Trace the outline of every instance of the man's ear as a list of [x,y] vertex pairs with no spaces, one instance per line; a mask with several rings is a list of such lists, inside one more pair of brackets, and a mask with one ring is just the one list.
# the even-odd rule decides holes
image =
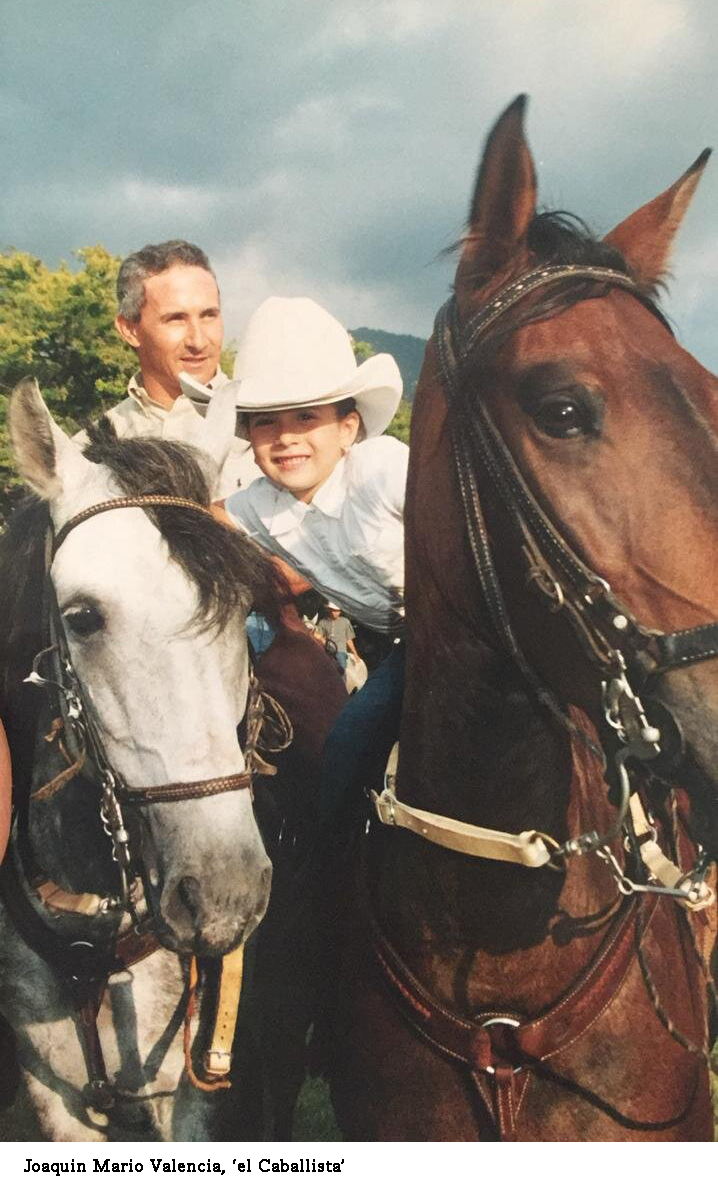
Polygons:
[[128,343],[131,347],[137,349],[139,345],[139,340],[136,331],[136,323],[130,322],[118,313],[114,321],[115,328],[123,340]]

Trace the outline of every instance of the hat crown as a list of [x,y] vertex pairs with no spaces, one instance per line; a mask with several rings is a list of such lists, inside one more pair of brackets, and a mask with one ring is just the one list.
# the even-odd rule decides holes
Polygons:
[[270,297],[265,300],[252,315],[238,349],[234,367],[234,378],[244,383],[260,384],[266,392],[274,390],[278,399],[286,393],[305,396],[308,400],[321,398],[349,383],[356,372],[357,366],[349,334],[335,318],[311,299],[305,297],[293,298]]
[[[397,409],[402,393],[401,375],[393,357],[384,353],[371,356],[358,366],[355,358],[350,335],[335,318],[311,299],[269,297],[252,315],[237,352],[233,380],[229,384],[237,412],[244,413],[270,412],[339,402],[351,396],[361,419],[363,436],[370,437],[383,433]],[[182,372],[179,378],[183,393],[191,398],[206,401],[211,394],[209,388]],[[244,434],[247,428],[239,422],[237,433]]]

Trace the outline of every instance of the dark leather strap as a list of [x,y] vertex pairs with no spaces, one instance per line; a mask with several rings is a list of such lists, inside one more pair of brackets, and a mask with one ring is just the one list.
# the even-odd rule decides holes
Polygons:
[[[477,460],[516,527],[520,538],[526,539],[539,561],[550,586],[561,587],[563,607],[572,617],[582,644],[588,647],[590,657],[606,672],[615,672],[617,655],[632,663],[644,680],[677,666],[690,665],[718,656],[718,621],[664,635],[641,625],[612,593],[605,582],[583,563],[534,498],[483,403],[466,385],[466,365],[487,334],[507,312],[532,293],[547,286],[562,291],[567,282],[600,283],[627,290],[667,326],[658,308],[646,298],[632,278],[616,270],[579,265],[537,268],[507,285],[462,326],[454,296],[437,313],[434,334],[442,380],[450,410],[458,479],[464,505],[467,529],[486,603],[498,639],[534,686],[538,684],[515,640],[499,584],[483,519],[474,473]],[[575,288],[568,287],[565,301],[576,300]]]
[[718,657],[718,620],[709,624],[661,635],[655,638],[654,647],[657,653],[657,662],[653,675],[675,668],[696,663]]
[[[395,1003],[416,1029],[435,1049],[467,1066],[475,1082],[478,1076],[488,1077],[492,1086],[495,1122],[503,1139],[515,1139],[518,1113],[531,1069],[569,1048],[603,1013],[620,989],[635,955],[634,934],[640,902],[635,896],[624,905],[593,958],[566,994],[537,1018],[523,1019],[511,1009],[486,1010],[472,1019],[452,1011],[433,997],[403,962],[372,916],[369,920],[370,937],[377,962],[392,992]],[[656,905],[655,900],[649,912],[647,926]]]
[[184,782],[148,787],[139,787],[117,788],[117,800],[124,805],[132,805],[189,800],[201,798],[228,791],[251,788],[253,773],[249,768],[241,772],[220,778],[215,778],[194,782]]
[[183,507],[199,511],[205,516],[212,516],[211,511],[198,503],[184,498],[165,495],[147,495],[143,496],[122,497],[102,502],[88,507],[77,514],[66,523],[54,537],[53,554],[56,554],[71,531],[80,524],[102,512],[135,507],[145,508],[154,507]]

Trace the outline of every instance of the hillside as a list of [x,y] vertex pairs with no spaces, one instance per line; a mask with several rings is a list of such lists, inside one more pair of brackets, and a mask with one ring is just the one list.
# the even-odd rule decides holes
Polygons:
[[426,341],[418,337],[404,334],[396,334],[373,328],[360,327],[349,331],[355,340],[370,343],[376,353],[386,352],[394,356],[401,373],[404,384],[404,398],[411,403],[422,363]]

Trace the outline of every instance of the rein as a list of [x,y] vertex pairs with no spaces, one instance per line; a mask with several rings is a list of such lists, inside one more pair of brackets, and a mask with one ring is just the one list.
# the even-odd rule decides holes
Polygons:
[[[283,708],[262,690],[250,666],[246,716],[245,770],[225,776],[144,787],[130,787],[109,761],[92,708],[73,665],[51,577],[51,562],[73,529],[100,513],[126,508],[183,507],[211,516],[207,508],[184,498],[160,495],[115,498],[90,506],[71,518],[55,536],[49,526],[45,544],[45,570],[43,595],[45,646],[36,656],[26,682],[44,689],[50,702],[51,728],[45,742],[56,743],[68,767],[29,795],[34,800],[48,799],[79,775],[100,789],[100,815],[119,873],[120,895],[72,894],[41,878],[31,888],[24,873],[21,840],[14,836],[0,878],[5,900],[19,934],[60,976],[68,987],[77,1016],[88,1074],[85,1096],[89,1106],[107,1112],[116,1098],[108,1080],[97,1029],[97,1017],[109,976],[148,956],[159,945],[147,922],[141,919],[136,905],[138,864],[134,864],[121,808],[189,800],[247,788],[251,797],[253,775],[277,772],[256,751],[270,710],[271,743],[261,739],[262,747],[277,752],[290,744],[293,730]],[[189,1026],[196,1000],[197,960],[191,959],[184,1030],[185,1070],[191,1085],[206,1091],[226,1088],[241,987],[243,946],[222,958],[214,1027],[210,1047],[205,1056],[205,1079],[197,1078],[192,1067]],[[80,925],[80,937],[68,938],[51,924],[65,915]],[[106,917],[113,937],[98,942],[88,923]],[[129,912],[131,929],[122,933],[116,915]],[[50,676],[40,673],[47,664]]]
[[[504,287],[496,297],[463,326],[459,324],[456,299],[452,297],[437,314],[435,334],[441,374],[450,410],[455,462],[471,547],[486,604],[497,639],[544,704],[565,723],[553,693],[545,690],[524,656],[513,631],[493,559],[476,485],[476,459],[520,536],[528,566],[528,577],[552,610],[567,615],[585,652],[604,678],[604,707],[607,721],[635,758],[652,764],[665,752],[667,743],[649,722],[630,681],[641,693],[660,674],[718,656],[718,621],[670,633],[644,627],[612,592],[607,582],[582,562],[534,498],[482,401],[466,395],[460,380],[465,377],[468,362],[504,313],[540,287],[567,280],[599,282],[625,289],[648,307],[666,326],[664,318],[629,276],[610,269],[576,265],[549,266],[530,272]],[[477,457],[472,461],[469,444],[474,448]]]
[[[500,647],[506,652],[537,699],[570,734],[578,735],[593,754],[601,755],[593,740],[574,724],[532,668],[515,635],[494,561],[490,537],[483,515],[471,445],[485,475],[517,531],[528,565],[528,578],[553,612],[566,614],[585,652],[601,675],[604,716],[617,741],[611,760],[616,770],[619,806],[612,826],[602,834],[593,830],[559,844],[534,831],[511,837],[447,819],[429,822],[427,813],[398,802],[390,789],[374,797],[375,810],[383,824],[404,826],[455,850],[537,866],[597,851],[608,863],[607,844],[619,833],[627,816],[631,791],[628,767],[631,763],[676,765],[683,735],[670,712],[660,703],[662,729],[650,722],[638,692],[643,694],[649,680],[668,670],[718,656],[718,621],[668,634],[644,627],[612,592],[607,582],[582,562],[535,500],[482,401],[469,399],[463,392],[468,363],[504,314],[531,293],[567,280],[615,286],[630,292],[666,325],[663,316],[628,275],[611,269],[579,265],[538,268],[509,283],[465,324],[460,325],[455,296],[437,314],[434,337],[450,415],[455,465],[472,556],[491,624]],[[709,861],[699,855],[700,876],[671,888],[672,894],[689,902],[703,900],[702,876]],[[572,296],[564,285],[559,292]]]
[[[630,277],[613,269],[576,265],[536,268],[503,287],[492,300],[462,326],[454,296],[438,312],[434,336],[442,382],[449,410],[455,467],[474,564],[495,637],[537,699],[567,731],[603,761],[601,750],[569,716],[532,668],[515,635],[494,560],[491,541],[482,510],[476,473],[479,469],[515,528],[528,566],[528,578],[553,612],[565,614],[601,680],[604,717],[616,740],[611,759],[616,771],[619,806],[612,826],[601,835],[594,829],[560,844],[535,829],[513,835],[446,818],[398,801],[389,780],[381,795],[372,794],[376,815],[384,825],[402,827],[440,846],[472,856],[512,862],[531,867],[558,866],[571,858],[594,852],[608,865],[626,902],[593,960],[558,1004],[530,1022],[503,1012],[484,1012],[472,1021],[440,1005],[412,974],[369,913],[369,928],[375,957],[405,1016],[436,1049],[466,1064],[502,1139],[516,1139],[516,1122],[530,1070],[567,1047],[597,1020],[620,990],[635,953],[643,966],[636,923],[640,899],[632,894],[662,893],[679,899],[685,908],[702,909],[713,903],[715,896],[703,879],[711,858],[699,846],[696,867],[686,876],[663,854],[637,794],[632,793],[629,765],[675,767],[683,736],[669,711],[660,704],[661,728],[653,724],[639,696],[659,674],[718,656],[718,621],[668,634],[643,626],[612,592],[607,582],[582,562],[534,498],[483,402],[466,392],[467,366],[506,312],[539,289],[571,281],[622,288],[637,298],[667,327],[665,319]],[[623,829],[632,851],[649,872],[652,883],[640,884],[630,881],[607,844]],[[639,1123],[620,1119],[627,1127],[665,1128],[676,1122]],[[494,1102],[479,1080],[480,1074],[491,1076]],[[672,1034],[688,1051],[707,1056],[672,1030]],[[616,1111],[593,1095],[595,1105],[613,1115]],[[562,284],[557,292],[568,299],[578,295]],[[548,316],[541,307],[535,317]]]

